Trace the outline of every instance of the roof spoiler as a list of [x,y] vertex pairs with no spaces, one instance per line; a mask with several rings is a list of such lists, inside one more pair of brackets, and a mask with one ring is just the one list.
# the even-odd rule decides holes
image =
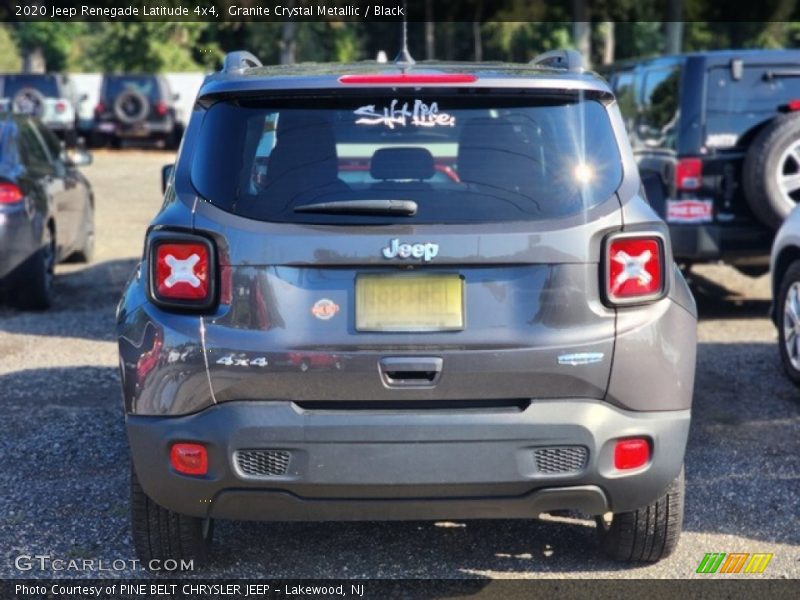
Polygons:
[[261,61],[250,52],[240,50],[227,53],[224,58],[222,73],[238,74],[243,73],[246,69],[256,67],[262,67]]
[[582,72],[585,67],[583,56],[578,51],[570,49],[559,49],[550,51],[537,55],[529,64],[534,66],[538,66],[569,71],[570,72]]

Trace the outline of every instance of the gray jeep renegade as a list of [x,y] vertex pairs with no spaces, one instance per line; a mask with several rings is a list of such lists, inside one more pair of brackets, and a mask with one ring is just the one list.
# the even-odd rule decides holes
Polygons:
[[206,557],[214,519],[293,521],[428,519],[531,519],[548,512],[569,510],[597,517],[599,544],[610,557],[630,561],[656,561],[676,548],[683,512],[683,461],[690,421],[696,346],[696,309],[691,293],[673,261],[667,229],[646,200],[615,99],[603,79],[582,69],[578,54],[555,51],[524,65],[418,63],[264,67],[248,52],[236,52],[201,87],[173,170],[167,179],[163,206],[147,231],[143,258],[118,307],[118,335],[127,432],[132,454],[132,528],[136,551],[143,560]]

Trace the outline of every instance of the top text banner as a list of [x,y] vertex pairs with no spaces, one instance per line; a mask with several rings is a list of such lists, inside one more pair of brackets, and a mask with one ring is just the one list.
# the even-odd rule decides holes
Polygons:
[[433,21],[447,22],[528,21],[672,21],[795,21],[800,19],[800,2],[769,2],[754,6],[744,3],[721,3],[717,0],[653,0],[644,7],[629,0],[605,0],[601,2],[590,0],[128,0],[55,1],[51,0],[4,0],[0,5],[0,22],[29,21],[74,22],[82,21],[113,22],[135,21],[264,22],[315,21],[399,22],[405,19],[410,22]]

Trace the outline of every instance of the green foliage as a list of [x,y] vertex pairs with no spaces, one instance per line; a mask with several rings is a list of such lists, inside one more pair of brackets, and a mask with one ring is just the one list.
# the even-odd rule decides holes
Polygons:
[[81,33],[84,23],[66,23],[38,21],[32,22],[17,23],[12,30],[12,37],[23,55],[36,49],[41,49],[46,63],[47,70],[56,71],[65,69],[71,43],[74,38]]
[[[400,25],[396,23],[323,21],[315,22],[294,22],[288,28],[282,23],[255,22],[187,23],[163,22],[122,22],[80,23],[34,22],[0,26],[0,68],[13,71],[20,66],[19,58],[39,48],[50,70],[151,72],[208,70],[218,69],[225,52],[241,49],[251,50],[266,64],[279,63],[287,34],[292,33],[296,61],[350,61],[374,58],[381,49],[392,59],[400,48]],[[528,61],[538,53],[558,47],[572,47],[572,1],[546,2],[527,0],[507,0],[495,17],[507,20],[475,23],[456,20],[473,16],[477,20],[494,6],[485,0],[471,0],[465,4],[436,4],[436,18],[449,19],[433,23],[434,58],[448,60],[472,60],[480,52],[484,60]],[[793,21],[791,0],[767,0],[748,9],[753,21],[722,22],[723,8],[706,0],[686,0],[682,3],[683,17],[688,19],[683,30],[683,51],[737,47],[800,47],[800,23]],[[645,3],[640,0],[585,0],[592,23],[592,57],[597,63],[606,38],[601,20],[614,20],[615,60],[658,55],[666,46],[663,10],[672,0]],[[426,58],[425,27],[422,23],[409,23],[409,41],[412,54],[418,61]]]
[[220,53],[214,45],[202,44],[198,45],[199,38],[208,25],[203,23],[139,22],[119,22],[117,23],[104,23],[88,38],[86,52],[83,56],[82,66],[84,70],[97,70],[105,72],[148,72],[201,70],[205,61],[204,54],[208,54],[209,60],[216,61]]
[[0,71],[9,72],[14,72],[19,70],[21,66],[21,62],[17,46],[11,34],[8,25],[0,24]]

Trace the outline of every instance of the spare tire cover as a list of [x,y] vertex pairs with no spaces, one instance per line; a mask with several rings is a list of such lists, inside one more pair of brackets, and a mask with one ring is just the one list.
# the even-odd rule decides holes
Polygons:
[[127,89],[119,94],[114,101],[113,107],[115,115],[121,122],[129,124],[137,123],[144,120],[149,113],[150,105],[148,98],[137,90],[131,89]]
[[745,197],[749,206],[759,220],[770,228],[777,229],[800,200],[800,114],[786,114],[775,118],[757,134],[747,152],[744,163],[742,177]]
[[31,87],[24,87],[16,93],[12,101],[12,112],[36,117],[40,117],[43,115],[45,103],[45,96],[38,90]]

